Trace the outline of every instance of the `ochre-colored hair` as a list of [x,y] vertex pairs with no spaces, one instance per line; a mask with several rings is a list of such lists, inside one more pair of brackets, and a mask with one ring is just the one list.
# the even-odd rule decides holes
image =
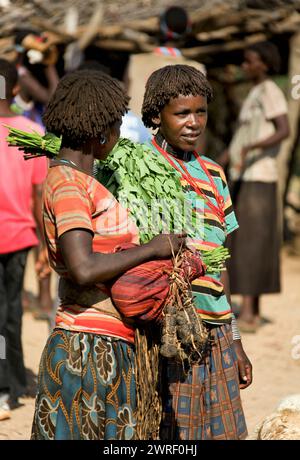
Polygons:
[[70,73],[60,81],[54,94],[50,100],[43,118],[47,131],[62,137],[62,145],[71,148],[76,149],[80,147],[87,141],[91,139],[101,138],[103,135],[107,137],[113,124],[120,121],[127,110],[129,98],[128,97],[117,80],[102,72],[93,70],[81,70]]
[[142,118],[145,126],[154,128],[158,127],[153,123],[152,119],[157,117],[166,104],[167,105],[171,99],[176,98],[180,95],[186,96],[191,95],[196,96],[200,95],[206,97],[209,103],[213,96],[212,89],[204,74],[192,66],[178,64],[176,65],[169,65],[157,70],[151,74],[147,82],[144,97],[142,109]]

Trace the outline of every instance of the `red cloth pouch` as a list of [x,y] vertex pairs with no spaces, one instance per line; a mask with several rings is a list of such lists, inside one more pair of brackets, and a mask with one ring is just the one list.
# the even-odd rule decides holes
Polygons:
[[[171,259],[165,260],[156,260],[150,261],[135,267],[127,271],[112,282],[109,287],[111,297],[116,307],[123,316],[129,318],[135,318],[140,321],[146,322],[158,319],[162,311],[169,292],[169,276],[172,272],[173,268],[173,263]],[[198,253],[186,252],[182,266],[182,269],[190,281],[204,274],[205,268]],[[115,252],[132,248],[139,245],[128,243],[116,247]]]

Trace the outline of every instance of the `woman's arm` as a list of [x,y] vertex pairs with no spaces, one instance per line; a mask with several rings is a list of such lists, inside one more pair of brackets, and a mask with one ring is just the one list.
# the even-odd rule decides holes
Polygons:
[[33,187],[32,197],[33,201],[33,213],[37,228],[38,228],[38,235],[40,239],[40,243],[45,247],[45,241],[43,224],[42,213],[42,208],[43,204],[42,197],[42,191],[43,185],[41,184],[34,184]]
[[290,132],[288,118],[286,114],[277,117],[271,120],[275,127],[275,133],[267,138],[261,141],[256,142],[247,146],[243,148],[243,153],[244,157],[249,151],[258,148],[264,149],[279,144],[283,140],[289,136]]
[[54,92],[58,83],[59,79],[56,69],[54,65],[50,65],[45,68],[45,74],[48,83],[48,87],[44,87],[30,72],[27,68],[23,68],[19,76],[21,85],[34,101],[37,101],[43,104],[47,104],[50,98]]
[[154,259],[166,259],[172,257],[172,247],[175,255],[185,243],[185,234],[158,235],[148,243],[134,248],[111,254],[97,253],[93,252],[92,246],[93,236],[90,231],[81,229],[76,229],[65,232],[59,239],[59,243],[66,266],[71,277],[74,281],[80,285],[87,285],[106,282],[134,267],[141,264]]
[[45,75],[47,79],[48,85],[48,100],[45,102],[49,102],[48,101],[55,91],[57,86],[59,82],[59,78],[55,65],[49,65],[45,67]]
[[33,200],[33,213],[36,224],[38,230],[37,234],[40,241],[39,252],[35,266],[39,279],[43,279],[49,277],[51,270],[49,264],[47,248],[46,247],[44,231],[42,215],[42,204],[43,206],[42,197],[42,184],[34,184],[32,196]]
[[224,290],[227,300],[229,304],[230,306],[231,304],[231,297],[229,283],[229,278],[228,274],[227,269],[221,272],[221,283],[223,284]]

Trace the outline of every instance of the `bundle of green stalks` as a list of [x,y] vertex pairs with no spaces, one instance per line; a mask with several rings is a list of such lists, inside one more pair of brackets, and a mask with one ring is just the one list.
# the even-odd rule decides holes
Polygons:
[[24,152],[24,158],[27,159],[35,158],[39,156],[46,156],[49,158],[54,158],[59,152],[61,144],[61,139],[51,133],[47,133],[43,136],[36,132],[28,132],[13,128],[13,127],[6,126],[9,130],[9,134],[6,140],[10,146],[15,146],[19,148],[19,150]]
[[[131,215],[135,221],[139,230],[141,244],[149,241],[156,235],[163,232],[168,233],[185,231],[189,237],[193,238],[200,225],[204,231],[206,225],[186,199],[180,180],[180,175],[163,157],[154,153],[150,148],[143,144],[134,143],[127,139],[121,138],[105,161],[97,161],[97,180],[105,186],[117,199],[123,205],[130,210]],[[50,133],[43,136],[36,132],[26,132],[8,126],[9,132],[7,139],[9,145],[18,147],[23,152],[25,160],[43,156],[54,159],[59,152],[61,144],[61,139]],[[207,273],[217,273],[224,269],[225,260],[229,257],[229,251],[222,246],[212,250],[201,251],[201,257],[206,266]]]

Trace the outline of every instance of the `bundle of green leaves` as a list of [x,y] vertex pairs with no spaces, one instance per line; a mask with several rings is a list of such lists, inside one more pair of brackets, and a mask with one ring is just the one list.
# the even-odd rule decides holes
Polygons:
[[156,235],[163,232],[174,232],[179,233],[185,231],[192,238],[201,224],[199,216],[187,200],[181,186],[180,175],[161,155],[156,155],[147,145],[135,143],[125,138],[120,140],[112,152],[105,161],[98,162],[98,169],[97,178],[118,200],[125,208],[129,209],[139,229],[141,242],[145,243],[149,241]]

